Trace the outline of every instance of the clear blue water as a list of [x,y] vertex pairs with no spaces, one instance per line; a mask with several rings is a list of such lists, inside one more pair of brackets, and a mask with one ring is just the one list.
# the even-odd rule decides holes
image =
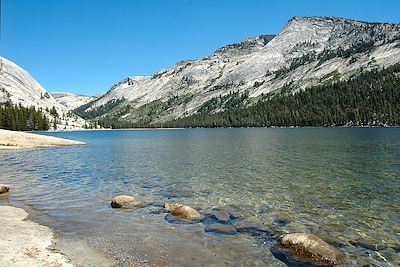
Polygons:
[[148,201],[174,202],[200,206],[205,214],[216,208],[235,208],[242,218],[234,223],[254,222],[263,223],[272,233],[305,232],[317,235],[340,249],[344,256],[343,266],[400,266],[400,129],[373,129],[305,128],[295,129],[261,128],[250,129],[135,130],[41,133],[86,142],[83,146],[17,151],[0,151],[0,183],[8,183],[14,188],[9,198],[0,200],[24,207],[31,211],[34,219],[52,226],[61,235],[85,240],[93,247],[132,260],[158,266],[255,266],[278,265],[282,263],[269,251],[277,242],[269,236],[235,235],[216,235],[204,232],[205,224],[171,224],[164,219],[165,212],[153,206],[135,210],[114,210],[108,205],[113,196],[127,194]]

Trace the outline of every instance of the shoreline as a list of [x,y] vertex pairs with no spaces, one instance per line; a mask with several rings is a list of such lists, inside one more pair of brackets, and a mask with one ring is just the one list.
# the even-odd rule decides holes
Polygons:
[[114,266],[117,262],[114,256],[105,252],[96,249],[88,245],[84,240],[78,239],[73,239],[59,236],[52,227],[36,222],[32,218],[30,213],[25,209],[14,206],[9,203],[5,204],[0,204],[0,213],[3,219],[0,222],[0,226],[3,236],[0,240],[0,266],[51,266],[70,267],[77,266],[100,267]]
[[97,131],[138,131],[161,130],[159,131],[166,130],[180,130],[191,129],[189,128],[117,128],[113,129],[109,128],[104,128],[100,129],[83,129],[63,130],[55,130],[41,131],[37,131],[38,133],[42,132],[47,133],[68,132],[83,132],[90,131],[88,132]]
[[28,132],[31,133],[57,133],[80,132],[84,132],[89,131],[87,132],[100,131],[151,131],[174,130],[181,130],[204,129],[325,129],[329,128],[334,129],[391,129],[396,128],[394,129],[400,128],[400,126],[384,126],[386,127],[380,126],[272,126],[256,127],[251,126],[247,127],[189,127],[185,128],[181,127],[177,128],[121,128],[109,129],[111,128],[98,129],[84,129],[62,130],[54,130],[42,131]]
[[28,148],[41,148],[56,147],[76,145],[82,145],[86,143],[78,141],[49,136],[40,135],[38,134],[30,133],[0,129],[0,150],[8,150]]
[[0,212],[2,215],[2,220],[0,220],[0,227],[2,230],[2,237],[0,240],[0,263],[6,266],[60,266],[71,267],[73,266],[70,259],[68,258],[54,247],[55,241],[55,235],[52,229],[48,227],[29,220],[29,215],[24,209],[2,205],[0,208]]

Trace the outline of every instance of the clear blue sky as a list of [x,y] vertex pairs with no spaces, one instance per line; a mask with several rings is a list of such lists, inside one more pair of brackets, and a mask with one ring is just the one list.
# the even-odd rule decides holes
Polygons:
[[306,0],[300,1],[232,0],[62,0],[0,0],[2,4],[0,54],[28,70],[49,92],[60,91],[92,95],[106,91],[115,83],[131,75],[150,75],[160,70],[174,65],[177,61],[207,56],[218,48],[227,44],[239,42],[246,37],[279,32],[292,16],[336,16],[366,21],[400,22],[400,1],[396,0],[375,1],[361,0]]

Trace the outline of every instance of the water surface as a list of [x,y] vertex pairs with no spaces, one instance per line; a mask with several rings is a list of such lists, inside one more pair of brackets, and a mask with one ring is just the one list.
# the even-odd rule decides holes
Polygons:
[[[34,150],[0,152],[0,182],[10,184],[13,189],[7,201],[33,211],[33,219],[50,225],[62,236],[83,239],[94,247],[114,254],[128,262],[160,266],[252,266],[281,265],[281,261],[270,252],[277,246],[274,234],[289,232],[305,232],[315,234],[339,248],[344,254],[343,266],[400,266],[400,129],[341,129],[337,128],[295,129],[262,128],[258,129],[215,129],[69,132],[44,134],[83,141],[88,145]],[[166,213],[158,207],[152,206],[135,210],[112,210],[109,205],[110,198],[120,194],[128,194],[147,201],[169,201],[200,206],[205,214],[216,208],[234,209],[240,216],[234,223],[254,222],[263,223],[272,233],[256,236],[244,233],[232,236],[204,233],[205,224],[176,224],[167,222],[164,218]]]

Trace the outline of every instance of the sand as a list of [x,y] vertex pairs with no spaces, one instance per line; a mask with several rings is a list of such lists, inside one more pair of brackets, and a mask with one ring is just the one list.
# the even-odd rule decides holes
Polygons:
[[33,148],[48,147],[63,146],[76,145],[80,145],[84,144],[83,142],[53,137],[40,135],[36,134],[0,129],[0,149],[10,149]]
[[51,248],[53,244],[54,235],[50,228],[27,220],[28,213],[22,209],[9,206],[0,206],[0,212],[1,216],[0,223],[1,235],[0,242],[0,266],[57,266],[64,266],[68,267],[73,266],[65,256]]

